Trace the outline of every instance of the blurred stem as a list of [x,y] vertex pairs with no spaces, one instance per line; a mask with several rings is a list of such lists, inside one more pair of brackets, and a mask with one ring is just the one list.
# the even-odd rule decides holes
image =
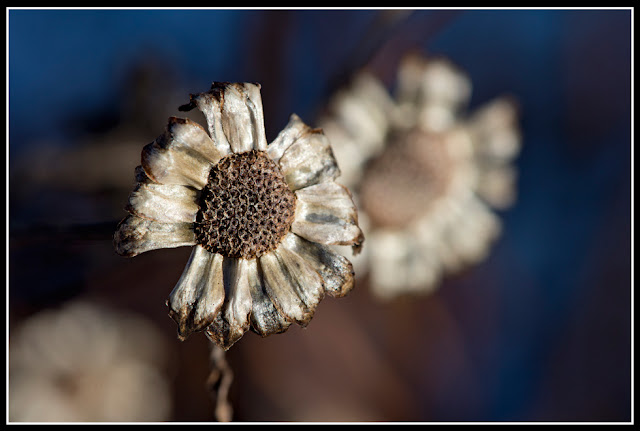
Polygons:
[[[341,88],[346,87],[357,72],[367,66],[373,66],[382,75],[395,74],[397,65],[404,54],[409,50],[418,48],[422,49],[430,39],[461,13],[461,10],[412,10],[401,9],[397,10],[381,10],[373,19],[351,52],[344,64],[337,68],[335,75],[329,79],[325,97],[329,97]],[[390,80],[388,76],[378,76],[384,81]]]
[[231,422],[233,410],[228,398],[229,392],[233,378],[233,373],[231,368],[226,360],[225,351],[211,341],[210,363],[211,369],[206,384],[208,389],[215,404],[215,416],[218,422]]
[[383,10],[377,14],[348,57],[346,63],[339,68],[336,75],[329,81],[328,92],[331,94],[346,84],[355,72],[364,66],[407,18],[411,15],[412,10]]

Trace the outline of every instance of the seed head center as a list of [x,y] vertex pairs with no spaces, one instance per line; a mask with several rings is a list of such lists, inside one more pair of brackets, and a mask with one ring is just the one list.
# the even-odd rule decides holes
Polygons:
[[265,152],[254,150],[248,152],[231,154],[223,158],[211,169],[207,184],[201,192],[199,204],[200,208],[194,226],[197,241],[207,250],[228,257],[250,259],[259,257],[265,253],[275,249],[289,231],[294,218],[296,198],[294,193],[290,190],[277,164]]
[[375,226],[395,228],[403,227],[425,213],[447,190],[456,167],[454,160],[449,156],[443,137],[414,130],[398,134],[380,155],[372,160],[365,171],[360,192],[361,204]]

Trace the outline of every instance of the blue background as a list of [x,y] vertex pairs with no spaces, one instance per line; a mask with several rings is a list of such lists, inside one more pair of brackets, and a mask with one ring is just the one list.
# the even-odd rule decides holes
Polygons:
[[[47,148],[67,155],[124,124],[136,123],[148,143],[162,132],[166,121],[191,94],[207,90],[212,81],[256,81],[261,83],[268,140],[273,139],[293,111],[311,124],[330,93],[351,71],[366,64],[391,87],[399,57],[412,48],[448,57],[468,73],[473,84],[472,109],[503,93],[515,96],[520,106],[523,150],[518,159],[518,204],[503,213],[504,231],[487,262],[446,282],[434,296],[381,305],[369,296],[364,279],[348,298],[323,303],[309,328],[264,339],[249,334],[228,354],[236,375],[232,394],[237,420],[553,421],[629,421],[631,417],[631,323],[632,319],[631,214],[631,37],[631,10],[427,10],[395,12],[372,10],[8,10],[10,253],[10,320],[13,326],[36,311],[85,295],[145,314],[166,332],[179,358],[172,373],[175,392],[174,420],[212,420],[210,405],[202,385],[207,373],[206,342],[199,336],[178,344],[163,303],[184,265],[188,250],[163,250],[128,261],[113,255],[109,235],[100,232],[79,238],[65,229],[77,221],[100,223],[120,218],[134,174],[119,187],[80,187],[87,179],[56,184],[54,175],[42,180],[27,167]],[[368,378],[355,378],[348,361],[362,356],[379,359]],[[275,400],[284,393],[319,407],[305,416],[298,407]],[[337,394],[349,399],[338,412],[321,403]],[[353,338],[365,344],[365,352],[349,345],[348,332],[357,330]],[[136,83],[144,83],[146,91],[134,100]],[[71,165],[57,169],[73,172],[79,167]],[[176,98],[156,99],[162,94],[180,95]]]

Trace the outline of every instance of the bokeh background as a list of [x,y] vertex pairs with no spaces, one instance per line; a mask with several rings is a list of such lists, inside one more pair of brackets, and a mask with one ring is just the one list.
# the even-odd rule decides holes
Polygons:
[[[8,14],[8,196],[9,234],[8,282],[9,420],[24,418],[18,399],[37,392],[39,402],[53,410],[61,402],[82,404],[86,397],[72,397],[78,387],[64,382],[51,392],[39,389],[39,371],[49,366],[46,353],[35,354],[36,364],[22,363],[16,345],[51,344],[43,352],[68,351],[65,342],[81,343],[82,337],[53,338],[51,324],[36,329],[37,341],[30,340],[22,329],[43,313],[62,312],[78,302],[96,304],[115,313],[132,313],[131,328],[146,327],[156,353],[147,364],[161,381],[157,389],[167,395],[160,404],[151,396],[141,417],[114,408],[109,417],[116,420],[214,421],[213,402],[205,383],[209,373],[209,345],[202,333],[179,343],[174,322],[167,315],[165,301],[188,259],[190,249],[158,250],[128,260],[114,254],[111,237],[133,184],[141,147],[156,138],[189,94],[207,90],[212,81],[260,81],[268,140],[272,140],[294,112],[311,125],[328,97],[350,73],[366,65],[391,87],[401,54],[413,49],[447,57],[468,73],[473,84],[471,109],[501,94],[512,94],[520,104],[523,149],[516,163],[519,171],[517,204],[503,213],[504,232],[484,262],[455,277],[449,277],[433,295],[381,303],[370,294],[365,276],[345,299],[325,298],[310,325],[263,339],[249,332],[226,355],[234,377],[229,396],[236,421],[630,421],[632,417],[632,214],[631,68],[633,10],[53,10],[9,9]],[[140,398],[141,390],[122,386],[120,397]],[[106,386],[97,379],[87,387],[99,396]],[[108,362],[98,372],[109,380]],[[104,336],[104,343],[120,343]]]

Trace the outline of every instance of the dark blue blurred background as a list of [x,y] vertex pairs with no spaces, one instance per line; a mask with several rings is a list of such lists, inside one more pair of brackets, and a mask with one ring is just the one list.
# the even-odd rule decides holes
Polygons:
[[[380,305],[370,296],[364,279],[347,299],[324,301],[310,327],[265,339],[249,334],[228,354],[236,375],[232,392],[236,420],[561,421],[631,421],[631,270],[631,37],[631,10],[403,10],[8,10],[10,289],[10,324],[15,325],[37,311],[83,295],[144,313],[166,331],[178,358],[171,376],[175,391],[174,421],[213,420],[203,383],[208,369],[205,337],[193,337],[180,345],[163,303],[186,262],[189,250],[161,250],[129,261],[113,255],[110,240],[112,221],[121,217],[141,148],[162,132],[167,120],[191,94],[207,90],[212,81],[256,81],[261,83],[268,140],[273,139],[294,111],[311,125],[330,92],[358,67],[367,65],[391,87],[399,57],[412,48],[447,57],[468,73],[473,84],[472,109],[501,94],[512,94],[520,104],[523,150],[518,159],[518,204],[503,213],[504,233],[486,262],[446,283],[431,297]],[[77,223],[94,225],[84,232]]]

